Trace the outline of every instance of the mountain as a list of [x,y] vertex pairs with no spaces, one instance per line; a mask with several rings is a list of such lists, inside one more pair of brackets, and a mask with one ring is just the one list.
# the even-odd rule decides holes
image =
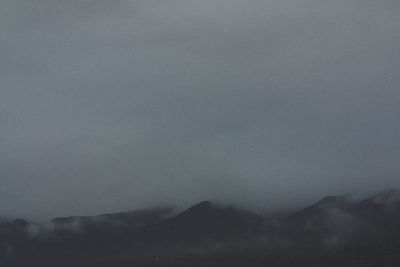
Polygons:
[[400,212],[400,190],[390,190],[366,199],[358,203],[351,209],[352,212],[360,215],[358,216],[369,216],[377,214],[395,214]]
[[82,217],[77,216],[58,218],[42,223],[29,222],[24,220],[4,221],[0,223],[0,266],[193,266],[375,266],[400,266],[400,193],[396,191],[388,191],[357,202],[341,196],[329,196],[283,219],[266,219],[253,212],[232,206],[224,206],[206,201],[197,204],[178,214],[174,214],[171,208],[158,208],[129,212]]
[[354,204],[352,200],[347,197],[341,196],[329,196],[322,199],[316,203],[301,210],[301,211],[297,212],[289,217],[289,221],[298,224],[308,224],[319,225],[324,223],[329,216],[332,211],[345,211],[351,207]]
[[260,230],[263,224],[264,219],[260,216],[250,211],[245,210],[232,207],[225,207],[219,206],[207,201],[198,204],[181,213],[175,217],[171,218],[164,223],[168,230],[168,231],[172,231],[186,238],[190,237],[194,238],[194,241],[204,238],[213,239],[243,236]]
[[67,236],[71,234],[94,238],[123,236],[143,226],[147,226],[160,223],[174,212],[171,207],[156,207],[153,208],[128,212],[124,212],[111,214],[106,214],[95,216],[77,216],[58,218],[53,219],[43,225],[38,224],[39,231],[45,230],[51,226],[50,230],[58,236],[65,234]]

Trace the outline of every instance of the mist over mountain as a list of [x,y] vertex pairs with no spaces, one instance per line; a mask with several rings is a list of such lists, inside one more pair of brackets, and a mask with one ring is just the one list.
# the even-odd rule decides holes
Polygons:
[[175,213],[169,208],[158,208],[129,212],[87,217],[76,217],[58,218],[39,223],[18,219],[10,221],[5,221],[0,224],[0,263],[4,266],[272,266],[398,266],[400,262],[399,250],[400,246],[400,192],[391,190],[359,201],[350,200],[346,197],[334,196],[327,197],[310,206],[283,217],[267,216],[263,217],[251,211],[231,206],[225,206],[206,201],[193,206],[179,213]]
[[395,190],[382,192],[388,188],[400,188],[400,52],[400,0],[60,0],[0,0],[0,266],[230,266],[386,266],[399,266],[399,192]]

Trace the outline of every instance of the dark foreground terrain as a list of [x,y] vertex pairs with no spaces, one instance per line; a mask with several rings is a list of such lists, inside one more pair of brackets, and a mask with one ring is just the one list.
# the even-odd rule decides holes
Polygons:
[[1,220],[0,225],[0,266],[159,266],[302,266],[306,267],[341,266],[400,266],[400,191],[390,191],[364,200],[355,202],[343,197],[327,197],[313,205],[283,218],[264,218],[252,212],[232,207],[222,207],[209,202],[202,202],[179,214],[174,214],[170,208],[159,208],[130,212],[89,217],[77,217],[59,218],[43,223],[36,223],[23,220]]

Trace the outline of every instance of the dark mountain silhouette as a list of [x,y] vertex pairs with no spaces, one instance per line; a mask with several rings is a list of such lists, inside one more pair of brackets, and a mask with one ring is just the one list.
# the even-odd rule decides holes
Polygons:
[[83,217],[70,217],[58,218],[42,223],[38,223],[21,220],[1,221],[0,226],[0,266],[375,266],[400,266],[400,193],[396,191],[389,191],[358,202],[351,201],[346,197],[330,196],[285,218],[264,218],[250,211],[231,206],[223,206],[208,202],[202,202],[174,216],[171,208],[157,208],[130,212]]
[[379,214],[383,215],[384,214],[397,214],[400,210],[400,191],[396,190],[391,190],[381,194],[368,198],[358,203],[351,208],[351,212],[357,213],[360,216],[365,216]]
[[326,218],[332,210],[336,210],[345,211],[352,206],[353,202],[349,198],[341,196],[328,196],[317,202],[317,203],[307,207],[300,211],[294,214],[289,217],[289,221],[298,224],[310,223],[315,224],[323,224]]
[[222,207],[206,201],[198,204],[192,207],[173,218],[168,219],[164,224],[169,230],[178,233],[186,238],[191,236],[196,241],[203,238],[213,239],[220,238],[233,238],[259,231],[263,224],[263,218],[252,212],[232,207]]
[[123,236],[135,230],[140,227],[152,225],[160,223],[165,219],[172,214],[173,210],[171,207],[157,207],[154,208],[128,212],[124,212],[112,214],[105,214],[97,216],[74,216],[70,217],[56,218],[50,221],[52,231],[58,236],[62,235],[67,236],[71,234],[95,238],[107,238],[119,236]]

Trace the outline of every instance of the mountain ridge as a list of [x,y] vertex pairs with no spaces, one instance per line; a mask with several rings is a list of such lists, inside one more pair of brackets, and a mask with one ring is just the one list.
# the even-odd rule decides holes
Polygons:
[[[139,266],[153,266],[155,258],[162,258],[163,266],[186,266],[189,261],[191,266],[210,266],[210,262],[222,260],[221,267],[232,259],[249,261],[256,258],[257,262],[278,266],[287,253],[303,265],[290,266],[315,266],[310,263],[316,260],[315,267],[327,260],[340,262],[336,266],[346,266],[345,263],[358,257],[365,260],[374,254],[374,262],[386,262],[380,251],[397,251],[400,247],[400,201],[396,190],[372,196],[360,201],[354,201],[342,196],[328,196],[282,219],[266,218],[251,211],[233,206],[226,206],[204,201],[192,206],[175,215],[171,208],[157,208],[138,211],[107,214],[96,216],[75,216],[55,218],[43,223],[37,223],[19,219],[0,223],[0,266],[58,266],[60,261],[69,260],[72,266],[79,264],[85,266],[125,266],[117,262],[124,258],[128,266],[135,264]],[[400,264],[400,258],[391,252],[386,258]],[[333,252],[344,251],[333,259]],[[204,262],[199,265],[195,262]]]

